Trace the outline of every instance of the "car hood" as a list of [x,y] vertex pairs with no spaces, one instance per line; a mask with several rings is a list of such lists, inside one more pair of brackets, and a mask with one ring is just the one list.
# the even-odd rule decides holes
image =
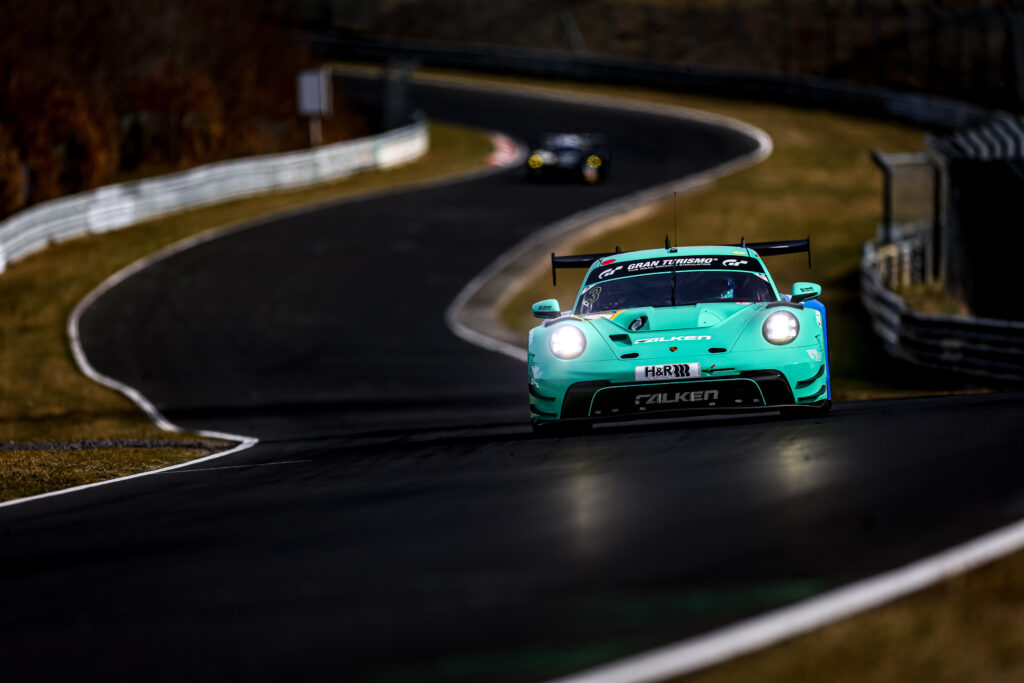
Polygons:
[[[670,307],[651,307],[628,309],[597,317],[587,317],[590,322],[618,355],[626,346],[628,351],[639,353],[641,358],[651,357],[666,350],[669,345],[691,346],[694,351],[706,353],[709,348],[731,349],[753,316],[764,308],[764,304],[750,304],[729,302]],[[644,323],[636,331],[628,328],[639,319]]]

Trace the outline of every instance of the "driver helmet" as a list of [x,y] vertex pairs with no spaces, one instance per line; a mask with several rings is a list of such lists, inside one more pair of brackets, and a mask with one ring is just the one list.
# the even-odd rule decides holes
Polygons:
[[715,279],[712,296],[724,300],[730,300],[735,298],[735,289],[736,285],[734,279],[730,276],[724,276]]

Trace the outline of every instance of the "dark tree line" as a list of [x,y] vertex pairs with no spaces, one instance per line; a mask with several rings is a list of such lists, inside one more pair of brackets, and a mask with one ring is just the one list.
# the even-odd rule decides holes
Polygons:
[[[294,76],[310,63],[308,51],[263,4],[238,0],[35,0],[28,2],[1,0],[0,25],[5,28],[0,44],[0,217],[23,206],[135,175],[173,170],[224,158],[299,148],[308,142],[305,125],[295,111]],[[360,116],[344,111],[326,129],[331,140],[363,133]]]

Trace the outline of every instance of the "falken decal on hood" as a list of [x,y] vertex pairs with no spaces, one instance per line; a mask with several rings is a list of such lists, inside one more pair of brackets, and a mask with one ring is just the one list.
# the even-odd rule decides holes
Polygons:
[[711,335],[686,335],[684,336],[656,337],[634,340],[632,342],[636,344],[649,343],[673,342],[684,341],[711,341]]

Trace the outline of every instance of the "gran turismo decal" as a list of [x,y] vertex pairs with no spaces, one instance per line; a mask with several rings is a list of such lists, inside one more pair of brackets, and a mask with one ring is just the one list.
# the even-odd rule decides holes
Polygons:
[[687,257],[683,258],[675,258],[659,259],[629,263],[626,270],[631,273],[659,269],[699,266],[711,266],[717,263],[718,257]]
[[[625,263],[621,261],[615,262],[615,266],[596,269],[588,275],[587,285],[613,278],[620,278],[636,275],[687,270],[718,269],[739,270],[757,273],[763,272],[763,267],[757,259],[740,259],[724,256],[714,255],[710,256],[698,256],[650,259]],[[601,266],[609,266],[611,261],[602,261]]]
[[719,393],[717,390],[707,390],[705,391],[668,392],[649,394],[638,394],[635,398],[635,406],[658,405],[704,402],[710,401],[718,399]]
[[658,343],[665,342],[688,341],[712,340],[710,335],[687,335],[685,336],[657,337],[634,340],[634,343],[640,344],[643,343]]

